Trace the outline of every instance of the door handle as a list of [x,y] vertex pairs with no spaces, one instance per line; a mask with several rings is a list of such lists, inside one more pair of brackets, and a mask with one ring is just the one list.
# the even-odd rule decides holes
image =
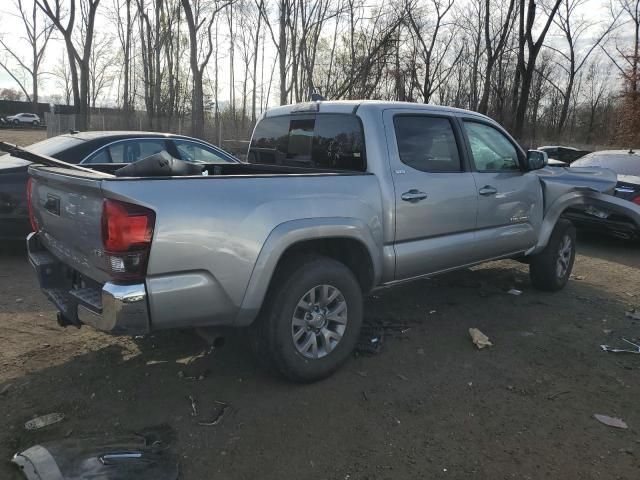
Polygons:
[[486,185],[480,189],[479,192],[480,195],[487,196],[493,195],[497,193],[497,189],[489,185]]
[[402,200],[410,202],[415,203],[426,198],[427,198],[427,193],[420,191],[416,189],[412,189],[403,193],[401,196]]

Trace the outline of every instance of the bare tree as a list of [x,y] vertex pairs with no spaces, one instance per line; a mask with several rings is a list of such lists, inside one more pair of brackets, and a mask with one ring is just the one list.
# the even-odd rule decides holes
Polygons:
[[487,114],[488,110],[491,83],[494,66],[497,61],[500,57],[506,44],[507,39],[512,29],[515,22],[514,7],[515,9],[515,0],[509,0],[506,12],[500,7],[500,21],[497,30],[492,27],[491,19],[496,10],[495,5],[492,10],[490,0],[485,0],[484,17],[484,38],[486,53],[486,63],[484,75],[484,82],[481,99],[477,109],[481,114]]
[[38,13],[37,5],[34,2],[30,9],[24,5],[22,0],[15,0],[14,6],[18,13],[14,15],[19,18],[24,27],[26,34],[26,38],[30,51],[30,56],[29,60],[24,60],[18,52],[22,49],[18,47],[10,45],[7,41],[0,39],[0,44],[8,54],[30,78],[31,84],[31,96],[27,91],[26,84],[18,79],[14,69],[6,62],[0,61],[0,65],[17,83],[26,96],[27,100],[32,102],[35,110],[38,100],[38,88],[40,69],[47,45],[52,33],[54,27],[51,22],[44,21]]
[[[51,0],[35,0],[35,4],[49,17],[64,40],[68,56],[75,108],[80,115],[79,126],[82,130],[88,126],[90,79],[90,59],[93,42],[96,13],[100,0],[68,0],[69,10],[65,11],[62,6],[60,0],[54,0],[55,3],[51,4]],[[76,25],[77,2],[79,2],[81,21],[79,32],[75,29]],[[80,45],[77,47],[74,41],[74,37],[80,37]]]
[[193,86],[191,119],[192,123],[192,136],[201,137],[203,133],[204,123],[204,107],[203,74],[213,52],[213,47],[211,31],[217,14],[233,1],[222,2],[215,0],[209,2],[198,0],[191,2],[187,0],[181,0],[184,11],[189,33],[190,46],[189,55]]

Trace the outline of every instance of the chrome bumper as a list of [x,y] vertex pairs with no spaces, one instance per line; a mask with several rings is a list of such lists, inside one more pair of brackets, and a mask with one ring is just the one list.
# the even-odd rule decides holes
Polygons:
[[63,324],[89,325],[99,330],[118,335],[136,335],[148,333],[150,329],[150,320],[145,284],[136,284],[122,285],[108,282],[101,286],[96,284],[79,288],[72,285],[73,271],[40,245],[34,232],[27,237],[27,243],[29,260],[36,272],[42,291],[60,311],[59,322]]

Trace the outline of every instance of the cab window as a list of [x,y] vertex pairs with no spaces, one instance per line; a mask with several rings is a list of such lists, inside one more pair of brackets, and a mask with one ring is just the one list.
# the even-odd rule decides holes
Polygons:
[[394,118],[394,125],[399,156],[403,163],[418,170],[426,172],[462,172],[460,157],[454,132],[450,120],[446,118],[415,115],[399,115]]
[[251,141],[248,159],[250,163],[270,164],[312,168],[358,171],[366,171],[366,163],[364,137],[360,121],[355,115],[339,114],[303,114],[299,115],[288,115],[263,119],[257,126]]
[[516,171],[520,170],[517,150],[511,142],[503,133],[492,127],[481,123],[469,121],[465,121],[464,125],[471,149],[473,163],[477,172]]

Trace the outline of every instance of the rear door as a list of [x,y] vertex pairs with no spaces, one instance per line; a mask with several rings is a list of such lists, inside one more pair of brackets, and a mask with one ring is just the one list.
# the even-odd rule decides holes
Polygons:
[[462,124],[474,176],[478,191],[478,210],[476,240],[478,260],[490,259],[526,250],[536,244],[536,233],[542,221],[543,204],[542,189],[537,175],[523,171],[521,166],[525,156],[520,148],[503,132],[491,123],[473,118],[462,118]]
[[384,111],[384,121],[387,134],[390,163],[395,192],[395,229],[396,279],[406,279],[467,264],[475,258],[473,241],[476,222],[477,200],[477,190],[473,175],[466,163],[459,125],[449,116],[396,109]]

